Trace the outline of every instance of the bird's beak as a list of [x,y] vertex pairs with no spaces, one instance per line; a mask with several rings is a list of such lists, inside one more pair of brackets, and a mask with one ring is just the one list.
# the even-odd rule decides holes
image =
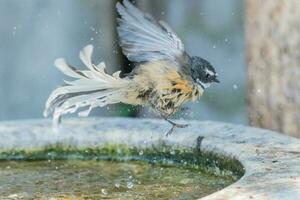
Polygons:
[[213,80],[213,82],[220,83],[220,82],[217,78],[216,76]]

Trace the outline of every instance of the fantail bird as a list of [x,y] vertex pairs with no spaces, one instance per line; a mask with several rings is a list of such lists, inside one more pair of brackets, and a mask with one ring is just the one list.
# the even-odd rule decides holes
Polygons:
[[61,115],[69,113],[74,113],[78,108],[90,106],[88,110],[79,113],[79,116],[87,116],[91,109],[121,102],[126,104],[151,106],[165,119],[173,125],[167,135],[171,133],[177,127],[185,127],[186,125],[178,124],[168,119],[185,103],[190,100],[194,101],[199,98],[207,87],[213,82],[219,82],[217,78],[217,73],[211,64],[203,58],[188,55],[181,40],[165,22],[161,21],[157,21],[149,15],[142,12],[127,0],[123,0],[123,4],[117,3],[116,7],[119,14],[117,31],[119,36],[119,43],[123,52],[130,61],[137,63],[137,65],[130,74],[123,78],[119,78],[120,71],[116,72],[112,75],[107,74],[105,70],[105,64],[102,62],[97,65],[93,64],[91,60],[93,49],[93,45],[88,45],[80,52],[79,57],[88,69],[86,70],[78,70],[65,62],[62,58],[56,60],[55,65],[60,71],[66,75],[76,79],[72,81],[65,81],[66,85],[53,90],[46,103],[44,114],[46,116],[53,111],[53,123],[57,125],[60,120]]

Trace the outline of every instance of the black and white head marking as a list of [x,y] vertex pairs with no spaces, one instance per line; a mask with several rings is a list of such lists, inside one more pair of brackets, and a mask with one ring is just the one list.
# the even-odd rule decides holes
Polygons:
[[191,75],[194,81],[198,84],[204,89],[208,88],[213,82],[219,82],[219,80],[217,78],[217,74],[215,70],[211,64],[207,61],[206,60],[199,57],[193,57],[191,58],[192,64],[191,71]]

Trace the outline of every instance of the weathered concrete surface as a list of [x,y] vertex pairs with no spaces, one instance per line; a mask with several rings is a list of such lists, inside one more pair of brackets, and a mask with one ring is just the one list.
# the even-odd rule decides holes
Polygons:
[[201,150],[212,151],[219,153],[238,159],[245,167],[246,173],[239,181],[220,191],[203,198],[203,200],[239,200],[244,199],[289,200],[300,200],[300,140],[296,139],[266,130],[213,122],[200,122],[192,121],[190,127],[176,130],[174,134],[165,138],[165,133],[169,129],[169,125],[163,121],[147,119],[143,120],[120,118],[102,119],[104,118],[93,118],[91,119],[71,119],[63,122],[63,126],[58,133],[54,133],[51,127],[51,122],[47,120],[32,120],[12,122],[4,122],[0,123],[0,150],[7,149],[39,147],[58,142],[78,147],[90,147],[102,145],[106,143],[126,144],[138,147],[145,147],[158,146],[162,144],[173,145],[176,147],[188,147],[195,148],[197,145],[197,140],[200,135],[204,137],[200,146]]

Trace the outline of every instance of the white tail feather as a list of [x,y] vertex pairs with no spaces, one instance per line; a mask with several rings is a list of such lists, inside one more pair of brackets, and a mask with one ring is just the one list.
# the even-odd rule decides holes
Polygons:
[[96,107],[102,107],[108,104],[120,103],[124,94],[122,89],[128,85],[128,80],[120,78],[120,71],[116,72],[112,75],[107,74],[105,71],[105,63],[101,62],[97,66],[92,63],[91,59],[93,51],[93,45],[87,45],[79,54],[80,59],[89,70],[79,70],[67,64],[65,60],[62,58],[55,60],[54,65],[64,74],[77,80],[65,81],[67,85],[59,87],[52,92],[47,100],[44,115],[46,117],[53,111],[53,122],[55,126],[57,126],[62,115],[76,112],[78,108],[90,106],[87,110],[78,113],[79,116],[88,116],[91,110]]

